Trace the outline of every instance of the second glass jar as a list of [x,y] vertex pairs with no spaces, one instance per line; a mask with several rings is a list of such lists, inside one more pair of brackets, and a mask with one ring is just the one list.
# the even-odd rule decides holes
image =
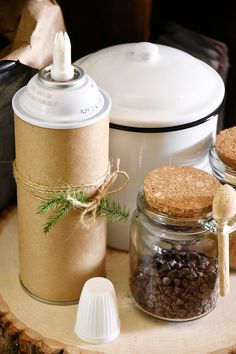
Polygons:
[[[224,163],[217,154],[216,148],[214,145],[210,147],[209,155],[210,167],[211,165],[213,175],[219,180],[221,184],[227,184],[231,185],[236,191],[236,169],[229,166]],[[229,238],[229,258],[230,266],[231,270],[236,270],[236,231],[234,231],[230,233]]]

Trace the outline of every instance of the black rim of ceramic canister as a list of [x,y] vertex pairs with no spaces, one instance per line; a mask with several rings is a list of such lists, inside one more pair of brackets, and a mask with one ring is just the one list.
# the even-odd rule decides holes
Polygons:
[[149,127],[151,128],[145,127],[135,127],[127,126],[111,123],[110,124],[110,128],[118,130],[128,131],[132,132],[143,133],[159,133],[170,132],[187,129],[204,123],[211,119],[217,114],[220,112],[223,107],[225,101],[225,97],[220,105],[211,113],[205,117],[192,122],[180,125],[173,126],[167,127]]

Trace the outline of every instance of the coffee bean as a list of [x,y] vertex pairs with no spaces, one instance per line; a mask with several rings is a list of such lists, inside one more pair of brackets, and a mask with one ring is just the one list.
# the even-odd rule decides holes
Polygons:
[[175,304],[172,304],[172,309],[174,313],[175,311],[175,313],[181,309],[181,307]]
[[185,267],[183,268],[182,269],[183,276],[189,275],[191,273],[191,269]]
[[197,304],[199,304],[201,302],[201,298],[198,297],[196,293],[195,295],[190,297],[189,300],[194,303]]
[[175,266],[175,269],[181,269],[183,267],[183,263],[182,262],[178,260]]
[[175,277],[176,271],[174,270],[172,270],[167,273],[167,277],[169,277],[172,281]]
[[188,252],[188,254],[190,258],[190,259],[195,260],[197,261],[201,259],[201,255],[196,252]]
[[181,280],[177,278],[174,279],[174,284],[175,286],[179,286],[181,284]]
[[203,300],[202,301],[201,303],[203,307],[204,306],[210,301],[207,299]]
[[183,305],[184,303],[185,302],[181,299],[177,299],[176,302],[177,305]]
[[166,273],[171,270],[171,267],[169,263],[166,263],[162,265],[161,270],[163,273]]
[[209,312],[211,309],[211,305],[209,303],[204,306],[204,310],[205,312]]
[[175,287],[174,289],[174,293],[177,295],[182,293],[183,291],[184,290],[180,287]]
[[186,315],[186,310],[182,309],[178,311],[177,314],[179,318],[184,318]]
[[197,261],[193,260],[192,260],[188,262],[187,266],[193,269],[197,268],[196,267],[196,265]]
[[161,284],[162,282],[161,278],[159,277],[157,277],[153,279],[153,286],[157,286]]
[[179,250],[178,250],[174,247],[171,251],[172,256],[174,257],[179,254]]
[[191,280],[196,280],[197,278],[197,274],[194,272],[193,272],[185,277],[188,279]]
[[180,250],[173,248],[162,254],[155,254],[155,256],[145,255],[140,256],[137,273],[133,274],[130,280],[131,291],[135,302],[146,311],[151,314],[158,317],[170,319],[192,319],[203,315],[211,310],[215,305],[217,294],[216,286],[218,273],[217,259],[209,257],[201,252],[195,252],[182,248]]
[[165,305],[165,310],[169,312],[170,314],[172,311],[172,310],[171,306],[167,305],[166,307]]
[[170,295],[173,294],[173,288],[174,290],[173,286],[167,286],[169,287],[165,287],[164,291],[166,295]]
[[153,263],[154,263],[154,264],[157,269],[161,269],[162,265],[166,262],[162,259],[155,259]]
[[144,274],[141,272],[137,275],[137,279],[143,279],[144,278]]
[[155,304],[150,300],[149,299],[146,303],[149,308],[151,309],[155,307]]
[[154,314],[155,315],[159,317],[164,317],[165,315],[165,310],[163,308],[159,307],[157,308],[155,308],[153,312]]
[[155,271],[152,267],[152,269],[150,269],[149,276],[152,277],[155,275]]
[[152,293],[152,292],[154,288],[153,282],[151,280],[146,286],[146,292],[148,293]]
[[151,271],[152,271],[153,268],[150,266],[148,266],[144,268],[143,272],[144,276],[149,276]]
[[204,283],[200,286],[199,290],[203,293],[208,291],[209,289],[207,284],[205,283]]
[[162,280],[162,284],[165,286],[167,286],[171,284],[171,281],[169,277],[164,277]]
[[155,296],[151,294],[149,297],[149,300],[155,303],[157,302],[157,300]]
[[171,259],[169,262],[169,264],[172,268],[176,268],[174,267],[177,265],[177,261],[175,259]]
[[189,293],[193,293],[197,291],[195,290],[198,290],[198,286],[195,281],[191,281],[190,283],[189,281],[189,285],[187,289]]
[[181,251],[182,249],[182,245],[180,244],[176,244],[174,248],[178,251]]
[[200,259],[199,263],[198,268],[202,269],[206,269],[207,268],[209,264],[208,260],[204,257],[205,258]]
[[178,278],[182,278],[183,276],[183,271],[182,270],[178,270],[176,274],[177,279]]
[[189,283],[187,279],[183,279],[182,284],[183,287],[186,288],[188,287]]
[[196,305],[192,302],[186,302],[185,304],[185,308],[188,310],[193,310],[195,306]]
[[165,252],[163,255],[163,259],[167,261],[171,260],[172,256],[171,258],[171,252]]
[[207,291],[208,292],[205,292],[200,295],[202,300],[208,299],[210,295],[211,294]]
[[209,274],[210,273],[216,274],[214,273],[216,273],[216,269],[215,269],[214,265],[212,265],[208,267]]

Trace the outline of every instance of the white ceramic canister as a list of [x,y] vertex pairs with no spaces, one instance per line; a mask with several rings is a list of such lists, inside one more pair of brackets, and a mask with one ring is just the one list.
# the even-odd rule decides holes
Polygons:
[[73,77],[66,81],[57,81],[52,78],[52,72],[53,66],[49,65],[33,77],[26,86],[18,91],[13,98],[13,107],[15,115],[15,128],[16,150],[15,173],[17,184],[18,225],[20,269],[20,280],[25,290],[36,299],[46,302],[60,304],[77,302],[84,284],[89,278],[97,276],[105,276],[106,232],[107,227],[105,218],[97,218],[94,226],[87,230],[81,225],[77,210],[72,210],[56,225],[45,235],[42,230],[47,218],[38,215],[37,211],[41,202],[46,200],[56,193],[73,190],[82,190],[88,193],[94,193],[104,181],[108,170],[109,144],[109,128],[110,98],[106,92],[97,87],[96,83],[79,67],[73,66]]
[[[189,165],[209,171],[208,157],[208,151],[216,135],[218,113],[223,102],[225,90],[223,81],[216,71],[205,63],[182,51],[166,46],[145,42],[116,45],[91,54],[77,61],[96,81],[100,85],[108,91],[112,99],[112,105],[110,123],[110,157],[121,157],[122,166],[130,176],[130,181],[127,188],[116,196],[116,200],[127,206],[131,214],[135,207],[136,196],[143,179],[148,171],[166,165]],[[108,229],[108,245],[119,249],[128,250],[129,244],[129,221],[125,224],[110,225]]]

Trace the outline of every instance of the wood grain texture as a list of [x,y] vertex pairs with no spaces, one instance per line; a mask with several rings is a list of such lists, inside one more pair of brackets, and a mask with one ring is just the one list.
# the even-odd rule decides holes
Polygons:
[[230,286],[229,285],[229,234],[226,234],[222,231],[218,233],[218,247],[219,267],[219,275],[220,291],[220,295],[222,296],[226,296],[228,295]]
[[121,336],[111,343],[96,345],[87,344],[76,337],[73,331],[75,320],[77,305],[65,306],[57,306],[44,304],[29,297],[20,286],[18,275],[18,261],[16,212],[12,211],[0,232],[0,267],[1,271],[0,282],[0,354],[11,353],[37,354],[41,353],[88,354],[94,353],[107,354],[190,354],[217,354],[236,353],[236,320],[234,314],[236,310],[236,273],[232,273],[230,277],[230,294],[225,299],[220,299],[215,309],[209,315],[195,321],[180,323],[176,323],[156,320],[146,315],[134,307],[129,297],[128,286],[128,253],[108,250],[107,259],[107,271],[108,277],[113,283],[117,294],[121,323]]

